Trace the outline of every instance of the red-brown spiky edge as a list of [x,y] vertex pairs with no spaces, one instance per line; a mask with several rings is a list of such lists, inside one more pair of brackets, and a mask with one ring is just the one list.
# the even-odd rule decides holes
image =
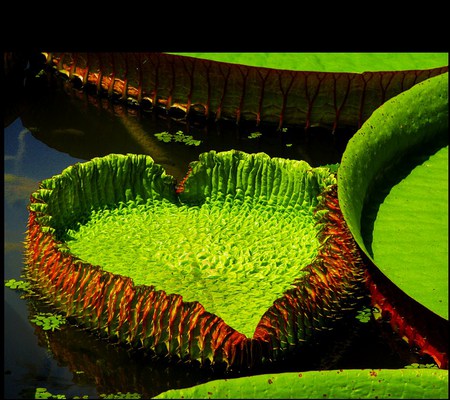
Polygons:
[[387,100],[421,81],[448,71],[448,66],[426,70],[394,71],[355,73],[335,73],[281,70],[233,64],[160,53],[45,53],[48,64],[71,80],[78,80],[82,87],[92,87],[97,92],[133,105],[138,105],[146,109],[162,109],[168,112],[184,113],[185,116],[194,115],[206,118],[244,120],[277,124],[279,129],[285,126],[300,125],[307,129],[313,125],[328,127],[334,131],[339,126],[359,128],[375,109]]
[[[321,226],[320,238],[323,242],[315,261],[305,269],[306,275],[302,278],[267,310],[257,327],[253,338],[249,338],[230,327],[219,317],[206,311],[199,302],[184,302],[180,295],[166,293],[151,286],[135,286],[131,278],[110,273],[59,250],[59,243],[50,232],[43,232],[37,220],[39,211],[30,210],[26,240],[27,274],[43,297],[68,317],[73,316],[80,324],[135,347],[148,349],[161,356],[175,357],[184,361],[197,361],[204,365],[223,365],[232,369],[250,368],[258,365],[265,360],[277,360],[302,347],[302,343],[309,341],[322,331],[332,329],[335,321],[343,317],[348,310],[355,309],[364,296],[364,267],[361,256],[340,213],[335,185],[321,196],[322,215],[318,222]],[[39,201],[31,197],[31,203]]]
[[192,171],[192,167],[190,165],[188,168],[188,171],[184,177],[176,186],[176,193],[179,194],[183,192],[184,191],[184,187],[185,183],[190,175]]
[[366,274],[366,282],[370,293],[372,305],[378,309],[381,313],[380,321],[387,321],[395,333],[407,343],[409,344],[412,349],[422,355],[430,355],[441,369],[448,369],[448,321],[438,316],[405,294],[398,288],[385,276],[381,272],[378,268],[368,261],[367,262],[368,268]]
[[366,298],[366,291],[364,290],[365,266],[362,255],[346,225],[338,204],[337,191],[337,186],[333,185],[321,195],[322,199],[319,209],[326,210],[318,223],[322,225],[320,233],[320,239],[323,243],[314,262],[304,270],[309,274],[296,282],[296,287],[285,292],[284,296],[275,301],[273,306],[264,314],[256,330],[254,338],[264,342],[271,342],[270,353],[276,358],[287,353],[294,348],[320,334],[320,332],[332,329],[335,321],[341,319],[351,310],[356,310]]

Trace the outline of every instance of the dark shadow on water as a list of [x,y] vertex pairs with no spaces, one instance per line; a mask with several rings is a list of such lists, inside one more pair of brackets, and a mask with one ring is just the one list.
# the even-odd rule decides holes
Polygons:
[[[60,84],[52,88],[45,88],[39,93],[32,93],[33,105],[24,111],[21,117],[24,124],[32,133],[34,137],[52,148],[78,158],[86,160],[112,153],[127,153],[148,154],[170,174],[180,180],[186,172],[189,162],[196,160],[199,154],[211,150],[222,151],[234,149],[250,152],[264,152],[273,157],[279,157],[304,160],[314,167],[320,165],[338,163],[354,130],[341,128],[332,134],[329,129],[312,128],[306,133],[302,127],[292,127],[278,131],[276,126],[263,124],[256,126],[254,122],[241,122],[238,127],[234,121],[221,121],[195,122],[177,121],[160,112],[150,112],[123,106],[98,96],[89,95],[84,92]],[[165,132],[173,133],[180,131],[202,142],[199,146],[188,145],[181,143],[164,143],[156,138],[155,133]],[[260,132],[261,136],[251,136],[256,132]]]
[[[122,344],[118,344],[100,337],[94,333],[69,324],[64,325],[61,330],[46,332],[39,327],[34,328],[40,346],[47,348],[59,366],[67,368],[73,373],[73,382],[79,389],[95,386],[98,394],[139,393],[142,398],[150,398],[168,390],[189,387],[217,379],[227,379],[257,374],[352,368],[402,368],[409,363],[421,361],[407,350],[403,342],[407,357],[393,350],[381,336],[379,328],[373,320],[366,323],[362,323],[353,318],[340,323],[334,333],[327,333],[326,340],[320,340],[321,345],[303,349],[290,358],[251,369],[238,371],[226,371],[222,368],[201,367],[197,364],[159,358],[147,352],[136,350]],[[34,300],[28,300],[31,315],[37,309],[47,313],[52,309]],[[52,377],[42,376],[42,387],[51,387],[55,384],[46,381]],[[85,393],[78,393],[79,397]]]

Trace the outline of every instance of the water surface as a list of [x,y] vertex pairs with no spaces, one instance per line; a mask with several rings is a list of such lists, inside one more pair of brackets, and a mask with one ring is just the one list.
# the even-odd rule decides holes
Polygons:
[[[204,151],[238,149],[249,152],[263,151],[273,156],[305,160],[314,166],[339,162],[351,132],[338,132],[333,136],[327,131],[313,130],[307,138],[301,129],[279,132],[270,127],[256,129],[253,125],[237,127],[234,123],[212,123],[207,126],[188,126],[151,113],[144,114],[118,106],[97,97],[89,97],[77,91],[68,93],[60,88],[53,88],[49,92],[35,93],[21,100],[20,107],[10,107],[18,113],[5,119],[13,121],[5,126],[4,137],[5,198],[4,207],[4,279],[20,279],[23,267],[23,249],[28,213],[26,208],[30,194],[37,189],[39,181],[59,173],[69,165],[111,153],[138,153],[149,154],[179,181],[186,174],[188,162],[198,159],[199,154]],[[148,398],[169,389],[185,387],[222,377],[222,373],[155,359],[149,355],[133,352],[104,340],[76,326],[66,325],[59,331],[46,333],[28,321],[38,312],[47,309],[36,301],[21,299],[19,292],[5,288],[4,295],[4,375],[4,398],[34,398],[36,388],[42,387],[54,394],[63,394],[68,398],[87,395],[93,399],[104,393],[137,393]],[[389,347],[373,325],[352,320],[351,335],[340,339],[336,346],[330,345],[328,363],[314,366],[326,368],[398,368],[405,365],[405,360]],[[174,133],[180,130],[203,142],[199,146],[190,146],[180,143],[162,143],[153,134],[164,131]],[[301,360],[291,360],[267,369],[275,371],[294,371],[311,368]],[[262,131],[262,136],[248,137],[254,131]]]

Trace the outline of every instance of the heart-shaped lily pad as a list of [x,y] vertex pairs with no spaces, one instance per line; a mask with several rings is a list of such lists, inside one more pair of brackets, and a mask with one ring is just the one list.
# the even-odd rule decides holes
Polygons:
[[[132,278],[135,284],[153,286],[158,290],[183,295],[183,301],[198,301],[210,312],[221,316],[227,324],[251,338],[264,312],[290,287],[291,283],[303,274],[302,270],[315,259],[319,245],[318,230],[313,212],[318,202],[316,196],[335,180],[326,169],[312,171],[309,165],[277,159],[267,162],[269,157],[262,154],[247,159],[240,153],[220,158],[220,164],[214,153],[208,153],[194,166],[185,189],[179,197],[162,198],[139,204],[131,201],[113,209],[108,208],[95,211],[86,224],[81,224],[66,233],[65,240],[72,254],[94,265],[100,265],[107,271]],[[251,306],[241,307],[249,298],[253,299]]]
[[251,154],[235,151],[217,153],[212,151],[201,155],[199,161],[191,163],[190,172],[180,185],[147,155],[113,155],[70,166],[60,174],[43,182],[31,198],[28,237],[28,273],[42,294],[70,316],[75,316],[79,322],[118,338],[122,341],[185,359],[243,365],[251,365],[264,359],[274,359],[332,328],[335,321],[356,307],[362,298],[363,278],[362,262],[340,213],[335,192],[335,177],[328,168],[312,168],[305,162],[270,157],[263,153]]
[[[370,118],[350,141],[343,156],[339,172],[339,198],[344,216],[357,242],[386,278],[402,291],[389,297],[385,292],[382,298],[375,294],[385,286],[380,280],[372,289],[375,303],[384,303],[388,297],[390,306],[379,306],[387,311],[393,325],[407,340],[423,349],[425,353],[432,354],[440,365],[447,365],[448,327],[443,321],[448,320],[448,73],[423,82],[390,100],[374,112]],[[401,309],[402,301],[394,301],[398,296],[402,297],[410,309],[411,319],[406,318]],[[419,324],[413,323],[413,319],[427,321]],[[424,333],[431,329],[436,333]],[[434,330],[430,321],[435,321]],[[415,303],[406,300],[413,298]]]

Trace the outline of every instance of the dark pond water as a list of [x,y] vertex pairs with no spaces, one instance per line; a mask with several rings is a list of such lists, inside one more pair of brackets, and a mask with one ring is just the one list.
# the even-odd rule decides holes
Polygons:
[[[308,138],[300,130],[290,129],[286,132],[278,132],[269,127],[261,130],[251,126],[238,128],[234,123],[210,123],[207,127],[189,126],[149,113],[142,115],[136,111],[128,111],[103,99],[87,96],[76,91],[66,91],[59,87],[40,93],[25,93],[10,106],[4,133],[4,171],[5,175],[4,208],[4,279],[19,279],[23,269],[23,248],[28,214],[26,207],[30,193],[37,189],[39,181],[57,174],[71,164],[111,153],[140,153],[149,154],[179,180],[185,175],[188,163],[197,159],[200,153],[212,149],[218,150],[239,149],[249,152],[263,151],[273,156],[307,160],[312,166],[339,162],[351,132],[339,131],[333,136],[328,131],[312,130]],[[97,399],[101,394],[126,393],[138,393],[143,398],[149,398],[169,389],[187,387],[226,375],[222,373],[155,359],[148,355],[130,352],[125,348],[102,340],[76,326],[64,325],[61,330],[45,332],[29,321],[37,312],[50,310],[34,299],[22,299],[21,293],[4,287],[4,398],[34,398],[37,388],[46,388],[50,393],[64,395],[67,399],[82,395]],[[414,355],[387,344],[386,337],[372,322],[364,323],[355,320],[348,322],[345,337],[336,338],[336,347],[331,342],[328,361],[318,364],[314,354],[269,367],[255,372],[308,370],[313,365],[317,368],[399,368],[418,360]],[[190,146],[180,143],[162,143],[153,134],[164,131],[174,133],[180,130],[203,142],[198,146]],[[254,131],[262,131],[262,137],[248,138]]]

